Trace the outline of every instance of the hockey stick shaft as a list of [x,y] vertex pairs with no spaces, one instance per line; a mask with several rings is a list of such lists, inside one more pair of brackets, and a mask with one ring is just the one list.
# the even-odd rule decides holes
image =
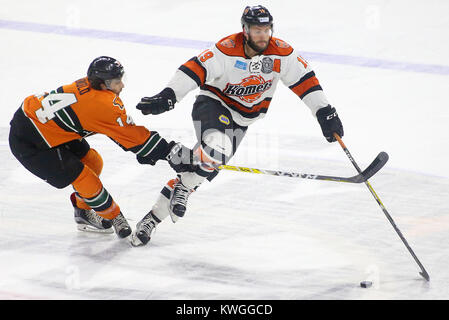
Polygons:
[[312,174],[304,174],[295,172],[291,172],[268,170],[260,169],[237,166],[221,165],[218,169],[250,173],[260,174],[289,177],[301,178],[306,179],[321,180],[338,182],[355,183],[360,183],[365,181],[375,174],[385,165],[389,158],[387,153],[381,152],[365,170],[359,174],[355,176],[351,177],[346,177],[328,176]]
[[352,177],[345,178],[345,177],[332,176],[328,176],[312,174],[293,172],[279,171],[262,169],[245,167],[239,166],[221,165],[217,169],[241,172],[259,174],[278,176],[300,178],[304,179],[321,180],[339,182],[356,183],[360,183],[364,181],[363,177],[359,175]]
[[[429,275],[420,261],[397,226],[393,219],[374,190],[370,183],[366,180],[367,181],[363,181],[373,196],[387,218],[402,241],[420,268],[421,270],[420,275],[429,282],[430,278]],[[349,159],[358,172],[361,173],[361,169],[357,164],[346,146],[338,134],[334,133],[334,136]]]

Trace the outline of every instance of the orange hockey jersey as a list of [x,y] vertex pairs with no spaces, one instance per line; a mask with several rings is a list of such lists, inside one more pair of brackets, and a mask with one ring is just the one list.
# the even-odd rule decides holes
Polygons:
[[49,148],[54,147],[72,140],[79,139],[97,133],[106,135],[120,145],[123,149],[132,151],[143,158],[150,153],[162,138],[155,132],[151,132],[143,126],[137,126],[127,114],[120,97],[111,91],[107,90],[96,90],[91,87],[87,78],[83,78],[71,84],[62,86],[55,90],[41,95],[33,95],[26,98],[22,106],[23,111],[30,120]]

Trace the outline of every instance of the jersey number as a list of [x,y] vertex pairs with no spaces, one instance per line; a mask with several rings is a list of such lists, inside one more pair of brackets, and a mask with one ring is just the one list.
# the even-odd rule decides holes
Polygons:
[[303,64],[304,68],[307,68],[308,65],[304,58],[303,58],[299,56],[297,56],[297,60],[301,63]]
[[199,55],[199,59],[201,62],[205,62],[206,61],[214,56],[213,52],[209,50],[206,50],[206,51],[202,53]]
[[35,112],[38,119],[41,123],[45,123],[55,117],[55,113],[60,110],[72,104],[78,102],[74,93],[51,93],[44,98],[41,102],[42,107]]
[[[129,125],[135,125],[135,124],[131,116],[129,115],[127,115],[126,123]],[[118,117],[116,120],[121,127],[125,126],[124,125],[123,121],[121,117]]]

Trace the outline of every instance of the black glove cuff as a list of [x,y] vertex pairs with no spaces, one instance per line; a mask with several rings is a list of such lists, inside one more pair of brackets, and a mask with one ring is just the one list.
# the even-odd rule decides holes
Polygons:
[[[165,159],[170,151],[171,148],[168,143],[164,138],[161,138],[161,139],[150,153],[144,157],[142,156],[137,155],[137,159],[139,163],[144,164],[146,164],[155,165],[158,160]],[[154,130],[151,134],[155,134]]]

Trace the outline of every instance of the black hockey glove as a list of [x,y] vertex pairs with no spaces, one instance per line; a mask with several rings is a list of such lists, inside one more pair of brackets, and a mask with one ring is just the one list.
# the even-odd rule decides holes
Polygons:
[[166,157],[166,159],[171,167],[178,173],[181,172],[194,172],[198,166],[194,162],[193,151],[179,143],[173,141],[168,144],[170,151]]
[[167,87],[158,94],[154,96],[150,97],[146,97],[142,98],[140,102],[137,104],[136,108],[140,110],[145,115],[151,114],[156,115],[173,109],[176,102],[176,96],[172,88]]
[[343,137],[344,133],[343,127],[335,108],[328,105],[329,106],[319,109],[316,113],[317,119],[321,127],[324,136],[328,142],[332,142],[337,141],[333,135],[334,132],[338,134],[341,137]]
[[[153,149],[150,153],[145,156],[137,155],[137,159],[139,163],[144,164],[155,165],[157,161],[162,160],[166,160],[173,169],[177,172],[184,172],[188,171],[192,172],[196,170],[197,166],[194,164],[193,155],[193,151],[179,143],[173,142],[175,141],[167,142],[163,137]],[[155,135],[159,133],[153,131],[152,134]]]

